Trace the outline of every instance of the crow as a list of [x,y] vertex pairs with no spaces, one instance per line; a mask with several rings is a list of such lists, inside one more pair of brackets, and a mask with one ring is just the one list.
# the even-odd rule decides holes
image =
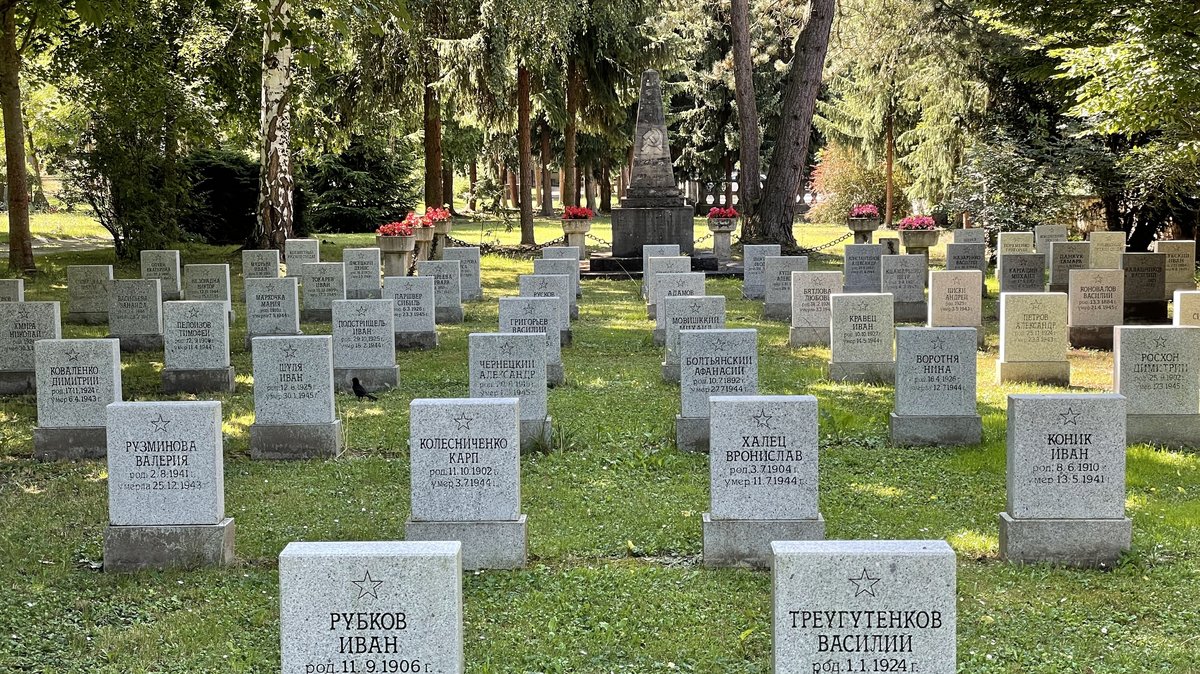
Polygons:
[[359,400],[365,399],[371,401],[377,401],[378,399],[367,391],[362,385],[357,377],[352,378],[352,388],[354,393]]

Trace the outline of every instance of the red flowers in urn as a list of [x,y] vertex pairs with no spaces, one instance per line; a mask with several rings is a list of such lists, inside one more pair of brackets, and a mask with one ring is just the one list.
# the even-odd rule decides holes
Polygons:
[[582,220],[591,219],[594,214],[592,210],[585,207],[569,206],[564,209],[562,217],[563,220]]
[[860,218],[879,219],[879,212],[878,207],[873,204],[857,204],[852,207],[850,214],[850,218]]
[[382,236],[412,236],[413,232],[411,224],[406,220],[404,221],[397,221],[384,224],[377,229],[377,235]]
[[735,208],[731,207],[724,208],[720,207],[712,207],[706,217],[711,220],[716,219],[735,219],[738,217],[738,213]]
[[937,229],[935,220],[931,216],[917,215],[905,217],[898,225],[897,229],[901,231],[931,231]]

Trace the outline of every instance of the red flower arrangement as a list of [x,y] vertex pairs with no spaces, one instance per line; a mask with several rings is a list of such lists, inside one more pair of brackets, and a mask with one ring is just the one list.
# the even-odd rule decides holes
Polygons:
[[852,218],[864,218],[879,219],[879,209],[873,204],[857,204],[851,209],[850,216]]
[[377,229],[377,234],[381,236],[413,236],[412,228],[407,219],[404,221],[397,221],[384,224]]
[[731,207],[726,208],[716,207],[712,207],[707,216],[708,219],[735,219],[738,217],[738,213],[735,208]]
[[919,215],[913,215],[905,218],[898,224],[897,229],[902,231],[906,230],[917,231],[930,231],[936,229],[936,224],[933,218],[929,216]]
[[564,210],[562,217],[563,220],[580,220],[592,218],[594,214],[591,209],[584,207],[567,206]]
[[431,226],[436,223],[446,221],[450,219],[451,215],[447,208],[428,208],[423,217],[429,221],[429,225],[421,225],[424,226]]

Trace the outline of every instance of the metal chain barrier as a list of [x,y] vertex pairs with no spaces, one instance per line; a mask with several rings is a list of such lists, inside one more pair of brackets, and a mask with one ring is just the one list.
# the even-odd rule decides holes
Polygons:
[[[811,247],[799,247],[799,252],[804,254],[815,253],[828,249],[850,238],[855,234],[851,231],[836,239],[819,246]],[[743,243],[739,238],[738,245]]]
[[590,233],[586,233],[585,236],[588,239],[603,246],[611,247],[611,242],[606,241]]

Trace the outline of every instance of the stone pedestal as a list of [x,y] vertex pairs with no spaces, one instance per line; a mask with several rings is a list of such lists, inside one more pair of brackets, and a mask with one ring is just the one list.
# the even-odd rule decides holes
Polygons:
[[873,233],[880,227],[880,220],[872,218],[850,218],[848,221],[848,227],[854,234],[854,244],[871,244],[873,241]]
[[1165,325],[1170,324],[1168,316],[1168,304],[1166,300],[1159,301],[1153,300],[1149,301],[1125,301],[1124,306],[1124,324]]
[[438,347],[438,335],[436,331],[418,331],[416,332],[401,332],[395,333],[395,348],[399,350],[430,350]]
[[398,366],[377,368],[335,368],[333,372],[335,389],[342,392],[353,392],[353,379],[357,378],[362,386],[369,392],[373,393],[387,389],[395,389],[398,385]]
[[459,541],[462,545],[462,569],[466,571],[485,569],[521,569],[527,564],[527,516],[522,513],[516,521],[416,521],[409,519],[405,525],[405,541]]
[[732,218],[716,218],[708,220],[708,226],[713,238],[713,256],[718,264],[728,263],[732,258],[731,248],[732,242],[732,235],[737,227],[737,220]]
[[231,366],[226,368],[204,369],[164,369],[161,374],[162,389],[165,394],[183,393],[204,393],[208,392],[225,393],[232,393],[235,388],[235,369]]
[[573,334],[572,330],[568,328],[560,331],[560,346],[565,347],[572,345],[573,341]]
[[1070,344],[1074,348],[1087,348],[1099,350],[1111,351],[1113,347],[1113,326],[1068,326]]
[[703,564],[707,567],[746,567],[764,569],[770,567],[772,556],[771,541],[825,540],[825,520],[819,513],[816,519],[806,520],[750,520],[712,519],[709,513],[702,514],[703,548]]
[[830,362],[829,379],[833,381],[857,383],[878,384],[893,384],[895,379],[895,361],[874,363],[868,362]]
[[765,319],[770,320],[786,321],[790,322],[792,306],[790,301],[783,303],[764,303],[764,307],[763,314]]
[[464,322],[464,309],[460,306],[441,306],[435,308],[435,323],[440,325],[455,324],[460,324]]
[[1126,438],[1127,444],[1149,444],[1170,447],[1200,447],[1200,414],[1127,414]]
[[35,427],[33,431],[34,449],[34,458],[40,461],[51,461],[105,458],[107,452],[107,431],[105,427],[77,427],[49,428]]
[[661,365],[662,378],[666,383],[680,384],[680,364],[669,364],[664,361]]
[[789,333],[789,345],[792,347],[815,346],[830,346],[830,327],[791,327]]
[[710,417],[684,417],[676,414],[676,442],[678,450],[694,453],[708,453],[710,436]]
[[36,373],[33,371],[0,371],[0,395],[8,396],[15,395],[36,394]]
[[999,515],[999,546],[1001,559],[1018,563],[1036,563],[1047,562],[1064,566],[1085,568],[1114,566],[1122,553],[1131,547],[1132,527],[1131,518],[1109,519],[1013,519],[1006,511]]
[[980,415],[955,415],[921,416],[899,415],[891,413],[889,424],[892,444],[899,446],[958,446],[980,444],[982,437],[982,421]]
[[625,206],[626,202],[635,200],[622,200],[622,207],[612,209],[613,250],[611,255],[615,258],[640,258],[643,244],[678,244],[683,255],[691,255],[694,250],[694,207],[683,205],[672,207],[639,207],[635,205]]
[[547,416],[544,420],[520,420],[520,443],[522,452],[546,448],[550,448],[553,436],[552,417]]
[[234,560],[234,519],[226,517],[220,523],[212,525],[134,526],[109,526],[105,529],[103,549],[105,571],[118,573],[177,568],[193,568],[231,565]]
[[107,324],[108,320],[108,316],[107,312],[69,312],[65,315],[64,322],[72,324],[95,325],[100,325]]
[[591,223],[590,219],[562,219],[561,224],[566,240],[567,247],[577,247],[580,259],[587,259],[586,246],[586,236],[591,228]]
[[919,302],[895,302],[893,312],[895,322],[918,323],[925,323],[928,316],[928,305],[926,301]]
[[562,363],[547,363],[547,384],[551,387],[556,387],[565,385],[566,381],[564,368]]
[[251,459],[256,460],[296,460],[334,458],[339,455],[342,449],[342,428],[340,419],[331,423],[270,425],[254,423],[250,427],[250,439]]
[[309,323],[318,322],[328,323],[332,321],[332,309],[301,309],[301,321]]
[[161,334],[115,335],[107,335],[106,338],[117,339],[120,341],[120,350],[124,353],[132,353],[152,351],[162,351],[164,347],[163,342],[163,335]]
[[1070,361],[1026,362],[1009,362],[999,361],[997,365],[997,376],[999,382],[1036,383],[1066,387],[1070,387]]

